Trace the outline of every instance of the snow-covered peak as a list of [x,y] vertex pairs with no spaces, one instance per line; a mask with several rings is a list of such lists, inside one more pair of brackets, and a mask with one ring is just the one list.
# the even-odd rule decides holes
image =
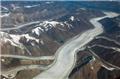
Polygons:
[[32,30],[32,33],[34,33],[38,35],[39,36],[41,32],[45,32],[43,31],[45,30],[40,27],[36,27],[36,28]]
[[40,36],[41,33],[49,30],[52,28],[54,28],[58,25],[64,26],[65,25],[61,22],[53,21],[43,21],[43,22],[39,24],[39,26],[33,29],[32,28],[32,33],[34,33],[39,36]]
[[13,39],[10,35],[10,34],[4,32],[0,32],[0,42],[5,42],[3,43],[10,42],[11,44],[11,45],[19,47],[19,44],[13,41]]
[[35,39],[37,38],[31,36],[28,34],[17,35],[13,34],[9,34],[4,32],[0,32],[0,36],[1,40],[5,42],[10,42],[13,46],[17,46],[22,44],[19,42],[22,37],[24,37],[27,39],[26,42],[30,41],[28,40],[33,40],[37,42],[38,43],[39,43],[39,39]]
[[[32,30],[32,33],[34,33],[39,36],[42,32],[47,31],[53,27],[56,27],[57,24],[61,24],[59,22],[55,21],[43,21],[43,22],[39,24],[39,26]],[[41,27],[42,26],[44,27]]]
[[[32,29],[31,33],[32,31],[32,33],[38,35],[36,36],[40,36],[40,34],[49,30],[53,28],[60,28],[59,25],[62,27],[67,27],[69,29],[73,28],[72,24],[68,23],[67,21],[63,22],[53,21],[43,21],[43,22],[39,24],[36,28]],[[73,21],[74,20],[74,16],[71,16],[71,20]]]
[[72,21],[74,21],[75,17],[74,19],[74,16],[71,16],[70,19]]
[[57,24],[61,24],[59,22],[55,21],[44,21],[44,22],[39,25],[41,25],[45,26],[45,27],[49,24],[53,26],[54,28]]

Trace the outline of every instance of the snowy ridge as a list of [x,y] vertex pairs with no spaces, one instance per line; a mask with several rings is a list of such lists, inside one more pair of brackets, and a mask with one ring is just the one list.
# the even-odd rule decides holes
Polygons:
[[67,21],[65,21],[64,24],[66,24],[69,29],[73,27],[71,24],[67,23]]
[[[36,26],[37,27],[33,29],[32,28],[31,33],[38,35],[36,36],[41,36],[39,35],[43,32],[45,32],[53,28],[60,27],[56,25],[60,25],[62,27],[68,27],[68,29],[72,28],[73,26],[70,24],[66,22],[68,21],[63,22],[51,21],[44,21],[40,23]],[[5,42],[9,41],[12,45],[16,46],[16,44],[20,45],[18,44],[22,44],[19,42],[22,37],[25,37],[26,38],[26,42],[29,42],[31,40],[37,41],[35,42],[38,43],[44,44],[43,40],[40,41],[40,40],[36,38],[31,36],[28,34],[17,35],[15,34],[9,34],[1,31],[0,33],[0,37],[3,39],[4,37]],[[31,45],[34,46],[34,43],[32,42],[31,41]],[[13,43],[17,43],[15,44]]]
[[[67,27],[69,29],[73,28],[72,24],[68,23],[67,21],[63,22],[53,21],[44,21],[37,26],[39,27],[34,28],[32,31],[32,33],[34,33],[39,36],[41,36],[39,35],[43,32],[45,32],[51,29],[52,28],[56,28],[58,24],[59,25],[62,27]],[[76,20],[75,19],[74,16],[71,16],[69,19],[72,21]]]
[[[37,36],[41,36],[39,35],[43,32],[45,32],[53,28],[56,28],[58,24],[59,25],[63,27],[68,27],[66,28],[71,29],[73,26],[66,21],[64,22],[50,21],[44,21],[38,25],[37,26],[36,28],[32,29],[32,33],[36,34]],[[71,19],[74,20],[74,18],[75,17],[71,16]]]
[[61,22],[53,21],[43,21],[43,22],[39,24],[39,26],[32,30],[32,33],[34,33],[39,36],[41,33],[49,30],[52,28],[54,28],[58,25],[64,26],[65,25]]
[[32,33],[34,33],[38,35],[38,37],[41,33],[41,32],[45,31],[40,27],[38,27],[34,29],[33,28]]
[[1,37],[0,42],[6,42],[4,43],[8,42],[12,43],[10,44],[17,47],[19,47],[18,43],[15,43],[8,33],[0,32],[0,39]]
[[39,39],[37,39],[33,37],[32,37],[28,34],[16,35],[10,34],[10,35],[15,42],[19,43],[20,38],[22,37],[26,37],[27,38],[27,42],[30,40],[34,40],[38,43],[39,43]]
[[17,46],[21,44],[19,41],[22,37],[24,37],[27,39],[26,42],[30,41],[28,40],[33,40],[37,42],[38,43],[39,43],[39,39],[37,39],[33,37],[28,34],[19,35],[9,34],[4,32],[0,32],[0,36],[2,41],[6,42],[10,42],[13,46]]
[[42,26],[47,27],[47,25],[52,25],[50,26],[54,27],[58,24],[60,24],[60,22],[54,21],[45,21],[39,25],[44,25]]

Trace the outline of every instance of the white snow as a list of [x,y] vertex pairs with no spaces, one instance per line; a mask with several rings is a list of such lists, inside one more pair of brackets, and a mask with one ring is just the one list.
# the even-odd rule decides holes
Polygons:
[[38,44],[39,43],[39,39],[37,39],[34,37],[32,37],[28,34],[24,34],[22,35],[18,35],[18,37],[21,36],[19,37],[25,36],[27,39],[27,41],[31,40],[35,40]]
[[73,26],[65,21],[64,23],[66,24],[69,29],[73,27]]
[[[59,25],[63,26],[65,25],[61,22],[53,21],[43,21],[43,22],[38,25],[40,26],[38,26],[32,30],[32,33],[34,33],[39,36],[40,36],[41,33],[49,30],[54,27],[55,29],[56,25],[60,24]],[[43,29],[42,27],[43,25]]]
[[32,46],[35,46],[35,43],[31,43]]
[[5,42],[9,42],[14,46],[19,46],[13,42],[9,35],[9,34],[2,32],[0,32],[0,37],[1,39],[0,40]]
[[54,27],[58,24],[60,23],[56,21],[43,21],[45,22],[41,23],[42,25],[47,26],[47,24],[50,24]]
[[74,16],[71,16],[70,19],[72,21],[74,21]]
[[40,6],[40,4],[36,5],[31,5],[23,6],[26,8],[30,8]]
[[29,5],[28,6],[24,6],[25,8],[29,8],[33,7]]
[[[44,27],[44,31],[47,31],[53,27],[56,27],[57,24],[58,26],[58,24],[62,26],[63,26],[63,23],[62,22],[52,21],[43,21],[43,22],[39,24],[39,25]],[[41,30],[43,31],[42,27]]]
[[43,46],[44,45],[44,41],[42,40],[40,40],[40,42]]
[[39,40],[35,38],[30,36],[27,34],[23,35],[27,38],[27,41],[32,40],[37,40],[35,41],[39,43]]
[[37,39],[33,37],[29,36],[29,34],[16,35],[10,34],[10,35],[14,41],[14,42],[19,43],[20,38],[22,37],[26,37],[28,42],[30,40],[36,40],[34,41],[39,42],[39,39]]
[[7,42],[9,41],[11,44],[12,45],[18,47],[19,47],[19,43],[13,42],[13,40],[7,38],[3,38],[5,39],[2,41]]
[[79,8],[82,10],[87,10],[84,8]]
[[39,37],[40,33],[40,32],[44,32],[44,29],[40,28],[42,27],[38,27],[34,29],[33,28],[32,33],[33,33],[37,34]]
[[16,35],[10,34],[10,36],[13,40],[15,43],[19,44],[20,36]]
[[7,17],[11,14],[10,13],[6,13],[4,14],[0,14],[0,18]]
[[[33,29],[32,32],[33,33],[34,33],[39,36],[40,36],[41,32],[44,32],[49,30],[54,27],[55,28],[58,24],[62,26],[63,26],[65,25],[61,22],[53,21],[43,21],[43,22],[39,24],[39,26]],[[41,28],[42,27],[44,28]]]
[[5,42],[8,42],[9,41],[12,45],[17,46],[21,44],[19,41],[21,37],[26,37],[27,41],[31,40],[35,40],[38,44],[39,43],[39,39],[35,39],[37,38],[31,36],[28,34],[17,35],[5,33],[4,32],[0,32],[0,36],[2,39],[1,40]]
[[7,33],[0,31],[0,38],[4,37],[8,37],[9,35]]
[[47,1],[46,4],[50,4],[54,2],[51,1]]
[[4,62],[5,62],[5,59],[2,58],[1,61]]

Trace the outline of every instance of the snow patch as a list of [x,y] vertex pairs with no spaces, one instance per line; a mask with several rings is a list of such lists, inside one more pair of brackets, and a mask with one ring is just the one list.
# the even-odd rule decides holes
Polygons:
[[46,4],[50,4],[54,2],[51,1],[47,1]]
[[1,58],[1,61],[4,62],[5,62],[5,59]]
[[50,24],[54,27],[58,24],[60,23],[56,21],[43,21],[45,22],[41,23],[42,25],[47,26],[47,24]]
[[82,10],[87,10],[84,8],[79,8]]
[[[31,40],[35,40],[38,44],[39,43],[39,39],[37,39],[34,37],[32,37],[28,34],[22,34],[24,35],[20,35],[20,37],[25,36],[27,39],[27,41]],[[18,36],[19,38],[19,35]]]
[[70,19],[72,21],[74,21],[74,16],[71,16]]
[[40,42],[43,46],[44,45],[44,41],[42,40],[40,40]]
[[45,32],[43,31],[45,30],[40,27],[38,27],[34,29],[33,28],[32,33],[38,34],[37,35],[39,36],[41,32]]
[[73,27],[73,26],[65,21],[64,23],[66,24],[69,29]]
[[38,44],[39,43],[39,39],[35,39],[37,38],[31,36],[28,34],[17,35],[5,33],[4,32],[0,32],[0,37],[3,39],[0,39],[6,42],[8,41],[11,42],[12,45],[17,46],[22,43],[19,42],[19,41],[21,37],[25,37],[27,40],[27,41],[31,40],[35,40]]
[[31,5],[23,6],[26,8],[31,8],[36,7],[41,5],[39,4],[37,5]]
[[10,34],[10,36],[13,40],[15,43],[19,44],[20,37],[21,36],[17,35]]
[[31,43],[32,46],[35,46],[35,43]]

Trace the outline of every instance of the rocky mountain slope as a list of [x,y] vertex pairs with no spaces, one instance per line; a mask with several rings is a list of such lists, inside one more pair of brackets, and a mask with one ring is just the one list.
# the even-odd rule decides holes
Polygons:
[[[1,50],[1,54],[6,55],[16,55],[33,57],[46,56],[51,56],[55,55],[56,50],[61,46],[67,41],[78,34],[79,34],[89,29],[90,29],[94,28],[92,24],[88,21],[92,18],[98,17],[106,15],[105,12],[116,12],[118,15],[120,11],[116,6],[120,6],[119,2],[115,2],[111,3],[110,2],[103,4],[101,2],[97,3],[97,2],[92,3],[86,2],[77,2],[79,3],[73,2],[27,2],[21,2],[17,1],[19,2],[3,2],[1,7],[2,7],[1,13],[0,17],[1,17],[0,41]],[[91,57],[91,51],[92,51],[102,59],[116,66],[120,66],[119,60],[120,61],[119,55],[120,57],[119,51],[120,53],[120,16],[113,18],[107,18],[100,20],[100,22],[104,27],[104,33],[97,37],[91,42],[88,45],[90,48],[78,53],[77,58],[76,66],[69,76],[70,79],[119,79],[120,77],[120,71],[118,70],[110,71],[102,67],[101,61],[97,58],[93,61],[87,64],[83,61],[86,57]],[[21,71],[16,75],[16,79],[30,79],[43,71],[40,70],[32,69],[30,70],[25,70]],[[12,61],[16,59],[6,57],[1,60],[2,64],[2,67],[7,69],[9,65],[9,68],[14,67],[22,65],[21,64],[21,59],[17,59],[16,61]],[[35,60],[29,63],[46,65],[53,63],[52,62],[48,60],[44,62]],[[30,60],[25,63],[23,62],[22,66],[28,64]],[[110,5],[112,5],[108,8],[105,8],[109,6]],[[102,5],[102,7],[98,6]],[[86,65],[83,64],[85,63]]]

